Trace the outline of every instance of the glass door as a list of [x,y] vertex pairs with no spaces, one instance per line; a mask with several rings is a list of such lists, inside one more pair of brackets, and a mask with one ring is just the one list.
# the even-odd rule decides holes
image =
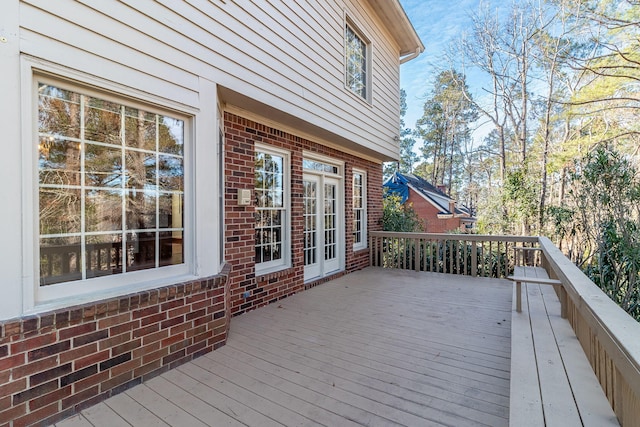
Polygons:
[[324,276],[340,269],[340,255],[343,251],[340,239],[341,226],[340,217],[341,208],[339,179],[309,174],[304,174],[303,180],[304,228],[304,243],[305,281],[318,277]]

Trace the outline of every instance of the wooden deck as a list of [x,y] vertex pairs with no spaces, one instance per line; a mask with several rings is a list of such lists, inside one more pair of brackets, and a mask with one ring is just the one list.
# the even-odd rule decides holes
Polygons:
[[370,268],[322,285],[263,308],[232,319],[230,335],[226,346],[103,402],[57,425],[62,427],[83,426],[205,426],[239,425],[260,426],[353,426],[357,425],[386,426],[398,425],[507,426],[509,414],[510,344],[512,286],[508,281],[374,268]]

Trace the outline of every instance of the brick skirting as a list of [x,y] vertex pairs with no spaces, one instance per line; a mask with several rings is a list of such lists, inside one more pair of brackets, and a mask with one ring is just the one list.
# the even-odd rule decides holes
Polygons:
[[26,317],[0,322],[0,426],[48,425],[76,413],[85,408],[221,346],[226,342],[229,320],[228,303],[225,299],[229,267],[225,266],[221,275],[200,280],[177,284],[115,298]]

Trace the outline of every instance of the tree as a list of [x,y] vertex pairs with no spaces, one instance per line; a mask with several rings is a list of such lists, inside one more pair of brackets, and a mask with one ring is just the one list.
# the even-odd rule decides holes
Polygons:
[[382,219],[384,231],[407,232],[420,232],[424,230],[424,225],[422,221],[414,210],[411,204],[407,203],[403,204],[400,195],[393,193],[385,193],[383,200],[383,217]]
[[434,183],[448,183],[448,191],[451,195],[457,189],[453,186],[455,182],[465,180],[462,176],[463,170],[460,165],[463,157],[463,149],[470,138],[470,124],[477,119],[477,113],[463,75],[454,70],[440,72],[434,82],[434,86],[429,99],[425,102],[423,116],[416,122],[416,133],[423,141],[422,152],[426,162],[431,164],[429,180]]

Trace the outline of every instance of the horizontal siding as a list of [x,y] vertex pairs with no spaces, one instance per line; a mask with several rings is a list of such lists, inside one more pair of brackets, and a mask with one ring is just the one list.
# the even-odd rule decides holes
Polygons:
[[[397,47],[364,0],[335,0],[319,2],[315,0],[284,1],[248,0],[241,2],[214,0],[124,0],[120,1],[90,0],[22,0],[20,13],[22,52],[148,92],[194,107],[199,108],[198,81],[202,77],[373,150],[384,156],[394,156],[397,150],[392,141],[398,130],[399,67]],[[344,88],[343,29],[345,11],[372,43],[373,82],[372,105],[363,102]]]

